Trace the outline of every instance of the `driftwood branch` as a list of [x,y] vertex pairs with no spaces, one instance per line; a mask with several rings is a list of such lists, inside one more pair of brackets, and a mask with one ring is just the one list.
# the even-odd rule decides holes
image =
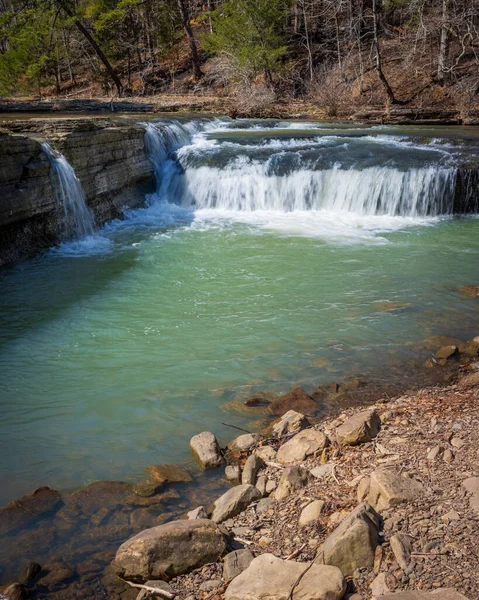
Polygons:
[[139,584],[131,582],[119,577],[120,580],[126,583],[132,587],[145,590],[155,595],[168,600],[172,600],[175,598],[176,594],[162,589],[150,586],[143,584]]

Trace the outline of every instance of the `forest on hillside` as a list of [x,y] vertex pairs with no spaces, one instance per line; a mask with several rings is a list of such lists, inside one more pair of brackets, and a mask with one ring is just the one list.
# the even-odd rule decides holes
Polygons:
[[0,0],[0,96],[119,97],[179,93],[233,95],[243,105],[265,104],[281,99],[309,98],[337,113],[352,103],[360,104],[452,106],[465,111],[477,104],[479,81],[479,0]]

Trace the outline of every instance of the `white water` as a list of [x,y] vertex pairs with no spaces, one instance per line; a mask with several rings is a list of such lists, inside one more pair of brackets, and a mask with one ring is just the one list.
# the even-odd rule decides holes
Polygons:
[[84,238],[93,235],[96,229],[94,217],[92,212],[87,205],[84,192],[80,182],[68,160],[62,154],[55,150],[47,143],[42,143],[41,147],[50,162],[51,168],[51,179],[57,203],[63,208],[65,229],[64,235],[65,239],[76,238]]

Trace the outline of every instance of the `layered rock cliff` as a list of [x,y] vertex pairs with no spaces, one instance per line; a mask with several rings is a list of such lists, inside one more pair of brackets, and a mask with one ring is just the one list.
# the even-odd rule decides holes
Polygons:
[[143,127],[119,120],[91,119],[53,119],[9,122],[0,132],[0,266],[31,256],[57,243],[62,230],[63,212],[55,201],[50,174],[50,164],[41,149],[41,142],[46,140],[63,153],[74,169],[83,186],[87,203],[94,213],[97,225],[101,225],[113,218],[121,217],[123,207],[139,206],[144,202],[145,194],[154,190],[154,177],[153,166],[145,152]]

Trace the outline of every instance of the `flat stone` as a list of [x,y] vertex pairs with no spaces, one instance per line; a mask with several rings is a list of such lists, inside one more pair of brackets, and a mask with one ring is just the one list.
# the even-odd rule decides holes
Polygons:
[[408,567],[411,555],[412,549],[411,539],[405,534],[398,533],[391,536],[390,543],[391,549],[395,557],[397,562],[402,570],[405,571]]
[[261,494],[255,486],[247,484],[245,485],[240,485],[232,488],[215,501],[212,517],[213,521],[220,523],[228,519],[237,515],[247,508],[251,502],[261,499]]
[[292,466],[284,469],[277,488],[274,493],[275,499],[280,500],[287,497],[296,491],[306,486],[311,480],[308,472],[303,468],[296,466]]
[[381,600],[468,600],[468,598],[450,587],[446,589],[440,589],[430,592],[416,590],[412,590],[390,593],[380,596]]
[[269,405],[268,409],[273,415],[282,416],[291,410],[304,414],[314,414],[318,409],[318,405],[302,388],[298,387],[284,395],[277,398]]
[[173,521],[150,529],[145,530],[134,536],[121,545],[117,552],[113,565],[116,574],[125,579],[136,581],[147,581],[153,579],[159,579],[165,575],[172,577],[188,572],[209,563],[217,561],[225,551],[226,545],[224,538],[217,524],[210,520],[203,519]]
[[457,354],[458,354],[458,347],[455,345],[445,345],[447,346],[442,346],[436,353],[435,357],[438,359],[448,359],[452,357]]
[[326,463],[310,470],[310,474],[316,479],[321,479],[326,478],[332,475],[334,468],[334,463]]
[[204,582],[199,585],[199,590],[208,592],[218,588],[222,586],[222,582],[223,583],[221,579],[216,579],[214,580],[209,580]]
[[441,446],[437,445],[432,448],[431,448],[427,454],[427,460],[433,461],[437,459],[442,452],[443,450]]
[[376,410],[367,410],[358,413],[346,420],[343,424],[336,428],[335,433],[337,443],[341,446],[350,445],[355,445],[368,442],[375,438],[379,432],[381,425],[380,419]]
[[256,511],[258,515],[260,515],[264,513],[274,504],[274,500],[271,498],[264,498],[260,500],[259,501],[256,507]]
[[370,475],[370,485],[367,500],[376,510],[380,512],[404,502],[412,501],[422,494],[424,489],[421,483],[410,478],[402,477],[392,469],[386,468],[379,468]]
[[245,463],[243,469],[242,480],[242,484],[246,484],[255,485],[257,473],[260,468],[264,466],[264,462],[261,458],[254,454],[253,454],[248,457]]
[[315,563],[333,565],[339,568],[345,576],[351,576],[356,569],[370,568],[374,565],[375,551],[378,544],[379,516],[373,508],[367,504],[361,504],[354,509],[327,538],[316,554]]
[[253,554],[247,549],[232,551],[224,557],[223,568],[223,578],[227,584],[249,567],[254,558]]
[[317,521],[321,515],[325,505],[325,502],[321,500],[315,500],[306,506],[302,511],[300,515],[298,523],[299,527],[307,526]]
[[160,464],[158,465],[150,465],[147,469],[151,478],[160,485],[166,482],[191,482],[192,478],[186,469],[179,465],[171,464]]
[[217,440],[213,433],[209,432],[203,432],[190,439],[190,448],[201,464],[204,469],[215,468],[224,465],[224,460]]
[[322,451],[328,444],[328,440],[324,433],[315,429],[307,429],[297,434],[291,439],[280,447],[277,453],[277,462],[284,464],[293,464],[297,462],[301,462],[310,456]]
[[7,587],[3,592],[3,596],[0,592],[0,599],[5,598],[9,600],[23,600],[27,599],[30,595],[28,588],[24,585],[20,583],[16,582]]
[[0,508],[0,535],[4,535],[12,531],[26,527],[34,523],[39,519],[53,513],[59,509],[63,503],[58,492],[48,487],[42,487],[35,490],[31,493]]
[[309,569],[307,564],[293,561],[286,561],[266,553],[255,558],[246,570],[236,577],[229,585],[225,595],[225,600],[288,600],[293,586],[297,583],[294,592],[294,599],[299,600],[339,600],[343,597],[346,587],[343,575],[337,568],[323,565],[312,565]]
[[479,477],[472,477],[463,481],[462,484],[467,491],[471,493],[471,498],[470,496],[469,502],[471,509],[479,516]]

